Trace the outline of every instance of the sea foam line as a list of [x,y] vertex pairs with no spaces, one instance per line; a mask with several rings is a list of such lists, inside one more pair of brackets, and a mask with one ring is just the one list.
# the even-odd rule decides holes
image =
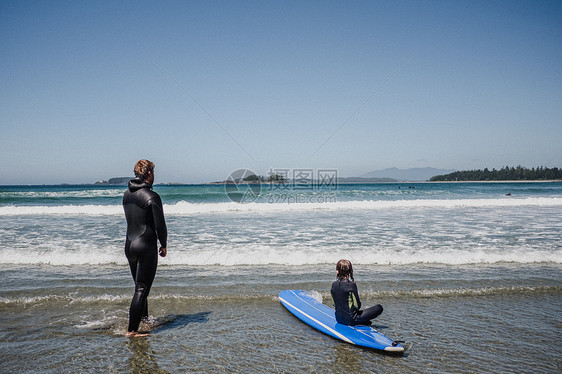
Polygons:
[[[427,298],[444,297],[467,296],[482,296],[508,294],[517,294],[530,293],[535,294],[539,293],[562,292],[562,286],[555,285],[535,286],[529,286],[519,285],[517,286],[500,286],[457,288],[441,288],[431,289],[427,288],[413,289],[400,289],[373,291],[368,291],[362,290],[362,297],[380,298],[383,297],[404,297]],[[330,297],[328,292],[325,297]]]
[[13,198],[43,199],[44,198],[83,198],[106,197],[122,197],[124,190],[122,189],[112,189],[110,190],[89,190],[67,191],[0,191],[0,199]]
[[[232,202],[206,203],[193,203],[182,201],[172,204],[165,204],[164,208],[165,214],[178,216],[212,213],[251,212],[282,212],[323,210],[327,211],[350,210],[404,209],[429,208],[470,208],[536,206],[562,206],[562,198],[556,197],[535,197],[518,199],[512,198],[488,199],[428,199],[406,200],[379,200],[341,201],[325,203],[252,203],[244,204]],[[119,205],[66,205],[44,206],[18,206],[10,205],[0,207],[0,216],[53,215],[75,215],[106,216],[123,215],[123,207]]]
[[[28,305],[51,303],[59,304],[63,302],[67,304],[86,304],[104,302],[110,303],[129,302],[131,298],[130,293],[115,295],[105,294],[101,295],[83,296],[73,294],[63,295],[53,295],[55,294],[28,297],[26,296],[0,297],[0,305],[9,305],[13,304]],[[208,300],[219,301],[275,299],[274,295],[262,295],[238,293],[236,294],[223,294],[211,295],[205,294],[199,295],[155,294],[150,296],[150,300],[196,301],[203,301]]]
[[[355,264],[376,265],[443,264],[448,265],[489,264],[511,263],[526,264],[541,263],[562,264],[562,249],[553,248],[536,249],[521,247],[514,247],[494,249],[456,248],[445,248],[433,250],[422,249],[398,250],[394,248],[366,248],[359,250],[340,250],[329,248],[317,250],[306,249],[291,246],[279,248],[258,245],[251,248],[244,244],[239,246],[231,246],[227,249],[202,251],[179,247],[174,249],[158,266],[190,266],[203,267],[211,265],[226,266],[271,265],[286,265],[290,266],[332,264],[343,258],[351,258]],[[89,248],[76,251],[58,251],[54,252],[26,251],[8,248],[0,250],[0,264],[22,265],[47,264],[58,266],[115,264],[125,266],[126,260],[121,248],[116,248],[93,250]]]
[[[362,291],[363,298],[399,297],[424,298],[466,296],[486,296],[491,295],[536,293],[562,293],[562,287],[557,285],[546,286],[522,286],[507,286],[468,288],[445,288],[429,289],[425,288],[382,290],[374,292]],[[110,294],[83,296],[73,294],[63,295],[47,295],[27,297],[23,296],[0,297],[0,305],[34,305],[48,303],[59,304],[63,302],[71,304],[89,304],[103,302],[111,304],[116,303],[128,303],[131,297],[129,293],[123,294]],[[151,300],[174,301],[182,301],[186,302],[193,301],[234,301],[265,300],[278,300],[277,295],[267,294],[239,293],[231,294],[227,293],[211,294],[201,294],[183,295],[164,293],[151,295]],[[317,300],[321,302],[325,299],[329,299],[329,293],[322,293],[311,289],[308,293]],[[80,327],[87,327],[88,323]]]

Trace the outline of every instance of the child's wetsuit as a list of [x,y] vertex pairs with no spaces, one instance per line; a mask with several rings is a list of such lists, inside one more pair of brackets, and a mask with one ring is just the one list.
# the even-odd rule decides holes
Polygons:
[[338,279],[332,284],[331,293],[334,302],[336,319],[338,323],[349,325],[370,325],[370,320],[375,318],[382,313],[383,307],[379,304],[361,311],[361,302],[358,294],[357,287],[354,281],[347,279]]

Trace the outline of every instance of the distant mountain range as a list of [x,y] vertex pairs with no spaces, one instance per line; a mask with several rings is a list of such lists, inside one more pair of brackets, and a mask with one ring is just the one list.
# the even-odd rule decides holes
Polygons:
[[431,177],[439,175],[448,174],[453,172],[456,170],[444,169],[438,169],[429,167],[423,168],[418,168],[400,169],[395,167],[381,170],[377,170],[364,174],[359,177],[364,178],[389,178],[394,179],[398,181],[428,181]]

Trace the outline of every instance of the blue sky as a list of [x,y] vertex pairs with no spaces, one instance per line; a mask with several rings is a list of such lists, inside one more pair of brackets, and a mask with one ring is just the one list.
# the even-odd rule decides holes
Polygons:
[[499,168],[505,165],[562,167],[562,2],[558,1],[70,1],[5,1],[0,2],[0,126],[1,184],[82,183],[132,174],[133,164],[142,157],[156,162],[157,182],[197,183],[225,179],[232,170],[247,167],[261,174],[280,168],[338,169],[340,176],[357,176],[376,169],[426,167],[450,169]]

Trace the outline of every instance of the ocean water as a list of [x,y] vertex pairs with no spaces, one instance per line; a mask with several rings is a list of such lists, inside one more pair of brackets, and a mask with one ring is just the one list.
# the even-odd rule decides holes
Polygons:
[[[318,186],[261,186],[250,195],[219,185],[157,185],[153,188],[162,196],[169,232],[168,257],[161,259],[149,300],[150,320],[141,327],[152,332],[148,338],[127,339],[123,337],[134,286],[123,254],[125,223],[121,201],[125,186],[0,186],[0,371],[4,373],[146,372],[163,373],[192,372],[377,372],[486,373],[490,372],[557,373],[562,369],[562,182],[536,183],[419,183],[357,184]],[[407,352],[401,356],[385,355],[337,341],[304,325],[282,307],[276,295],[283,289],[306,289],[329,304],[329,288],[335,277],[335,263],[343,257],[352,260],[363,305],[382,303],[385,312],[375,320],[375,328],[394,339],[406,341]]]

